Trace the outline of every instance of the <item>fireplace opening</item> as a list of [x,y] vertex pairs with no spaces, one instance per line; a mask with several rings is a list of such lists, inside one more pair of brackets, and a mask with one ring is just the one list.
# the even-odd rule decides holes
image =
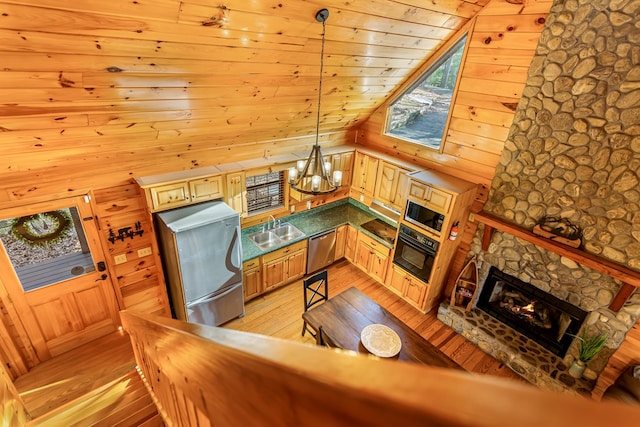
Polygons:
[[525,282],[507,274],[492,266],[479,296],[477,307],[524,335],[535,341],[546,349],[560,357],[564,356],[587,315],[585,311]]

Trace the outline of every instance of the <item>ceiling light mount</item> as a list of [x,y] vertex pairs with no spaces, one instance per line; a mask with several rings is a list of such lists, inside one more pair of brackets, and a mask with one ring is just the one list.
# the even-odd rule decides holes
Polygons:
[[325,35],[326,29],[325,24],[330,12],[326,9],[321,9],[316,14],[316,20],[323,25],[321,50],[320,61],[320,72],[318,94],[318,101],[315,142],[311,152],[306,161],[300,159],[295,166],[288,169],[288,177],[291,188],[301,193],[314,195],[331,193],[335,191],[341,186],[342,178],[342,172],[337,170],[331,173],[332,166],[331,162],[325,161],[319,145],[319,133],[321,100],[323,79],[324,57]]

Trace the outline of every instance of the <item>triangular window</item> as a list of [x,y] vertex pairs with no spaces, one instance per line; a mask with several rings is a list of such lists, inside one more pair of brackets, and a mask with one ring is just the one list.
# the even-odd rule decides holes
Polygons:
[[445,128],[450,113],[450,109],[467,37],[466,35],[449,49],[431,66],[401,95],[388,107],[386,129],[385,133],[390,136],[426,146],[437,150],[441,147]]

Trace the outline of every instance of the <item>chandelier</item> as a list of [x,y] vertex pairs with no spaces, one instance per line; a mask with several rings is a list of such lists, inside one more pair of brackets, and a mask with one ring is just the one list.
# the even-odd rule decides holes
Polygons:
[[289,168],[288,173],[289,185],[296,191],[307,194],[326,194],[335,191],[340,187],[342,179],[342,172],[337,170],[332,172],[332,166],[331,162],[325,162],[319,145],[319,132],[321,100],[323,77],[324,57],[325,35],[325,22],[329,15],[328,9],[321,9],[316,14],[316,20],[323,25],[321,50],[317,116],[315,142],[311,152],[306,161],[302,160],[297,161],[296,166]]

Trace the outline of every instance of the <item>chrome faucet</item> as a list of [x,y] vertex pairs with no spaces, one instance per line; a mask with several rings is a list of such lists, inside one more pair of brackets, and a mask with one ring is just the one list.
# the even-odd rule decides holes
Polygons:
[[[267,220],[267,229],[270,230],[274,228],[275,228],[276,221],[273,215],[269,215],[268,219]],[[271,226],[268,225],[272,222],[270,221],[274,221],[273,222]]]

